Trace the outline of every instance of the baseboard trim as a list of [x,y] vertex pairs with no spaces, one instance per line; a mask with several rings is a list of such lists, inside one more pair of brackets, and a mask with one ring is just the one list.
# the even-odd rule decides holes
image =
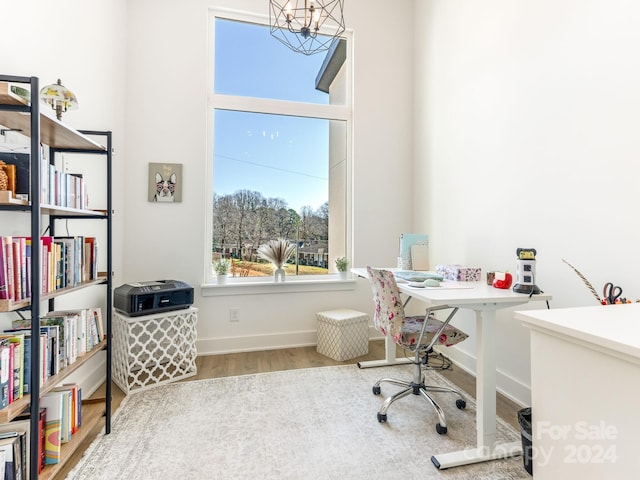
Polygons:
[[[496,386],[496,390],[505,397],[521,407],[530,406],[531,392],[530,386],[527,385],[497,369]],[[467,373],[476,378],[476,358],[463,351],[454,347],[449,347],[441,353],[450,359],[455,366],[463,370]]]
[[[305,347],[317,345],[317,330],[306,330],[308,331],[288,332],[256,335],[228,337],[220,337],[196,340],[196,347],[199,356],[269,350]],[[377,340],[383,338],[373,327],[369,327],[369,340]]]
[[307,331],[271,334],[229,337],[220,337],[197,340],[196,345],[197,351],[199,356],[206,355],[214,355],[266,350],[272,350],[288,348],[295,348],[316,345],[317,341],[316,330],[312,331]]

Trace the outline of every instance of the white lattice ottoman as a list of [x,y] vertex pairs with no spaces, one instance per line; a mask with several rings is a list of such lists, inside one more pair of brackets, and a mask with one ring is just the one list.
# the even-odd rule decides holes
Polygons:
[[119,312],[114,312],[113,333],[113,381],[126,393],[143,389],[196,375],[197,369],[195,362],[197,354],[195,343],[196,337],[197,308],[190,308],[149,315],[131,317]]
[[367,354],[369,346],[369,338],[368,315],[354,310],[345,309],[317,312],[317,352],[340,362]]

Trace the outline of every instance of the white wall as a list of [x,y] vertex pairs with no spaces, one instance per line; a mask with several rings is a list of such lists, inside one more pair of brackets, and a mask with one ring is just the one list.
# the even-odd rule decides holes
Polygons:
[[[515,248],[532,246],[538,250],[538,286],[554,295],[553,308],[594,304],[595,300],[562,258],[576,265],[598,289],[609,279],[623,286],[626,296],[635,299],[640,290],[632,262],[640,231],[634,216],[638,142],[640,60],[636,53],[640,7],[635,2],[619,0],[508,1],[434,0],[351,0],[346,3],[346,25],[354,31],[355,58],[353,176],[354,266],[394,264],[400,231],[426,231],[431,238],[430,263],[455,263],[515,271]],[[206,156],[207,7],[214,6],[267,13],[267,2],[260,0],[204,0],[68,1],[64,5],[76,21],[57,21],[47,13],[51,2],[12,0],[2,5],[10,19],[0,31],[0,71],[5,74],[38,75],[45,83],[59,78],[79,96],[80,110],[65,114],[64,121],[78,128],[113,129],[115,144],[115,286],[127,281],[175,278],[200,286],[204,275]],[[369,287],[360,280],[356,292],[305,293],[203,298],[196,287],[196,305],[199,309],[199,347],[266,348],[307,341],[314,336],[316,310],[345,306],[370,311]],[[529,361],[527,333],[505,311],[498,316],[504,342],[499,355],[499,385],[524,403],[528,403]],[[147,167],[149,162],[184,163],[184,202],[173,205],[157,205],[147,202]],[[463,364],[473,370],[473,341],[449,351]],[[228,323],[228,308],[241,306],[241,322]],[[455,322],[473,334],[474,324],[463,312]],[[126,104],[118,99],[126,90]]]
[[[243,350],[313,343],[316,329],[315,312],[338,307],[350,307],[369,312],[372,306],[369,286],[363,281],[358,282],[357,291],[211,297],[202,297],[199,288],[205,277],[205,226],[207,181],[207,145],[212,133],[207,131],[207,52],[207,7],[231,8],[268,16],[268,3],[263,0],[223,1],[193,0],[168,1],[136,0],[127,2],[128,35],[127,50],[127,143],[128,161],[125,181],[126,201],[124,282],[172,278],[186,281],[196,287],[195,306],[199,308],[198,331],[198,353],[214,353],[226,350]],[[350,0],[346,5],[346,26],[354,31],[355,57],[354,114],[355,118],[353,179],[355,232],[352,264],[356,266],[394,264],[397,253],[398,233],[411,228],[412,94],[412,28],[403,29],[392,36],[382,35],[391,12],[403,25],[411,25],[412,2]],[[183,163],[184,191],[182,202],[175,204],[155,204],[147,201],[148,162]],[[229,323],[229,308],[240,308],[240,323]]]
[[[115,152],[113,165],[114,183],[114,266],[116,283],[122,276],[122,216],[125,199],[121,181],[125,163],[124,95],[125,15],[125,0],[96,0],[89,2],[78,0],[55,1],[35,0],[4,0],[2,4],[2,27],[0,31],[0,70],[1,74],[39,77],[41,87],[60,78],[63,84],[75,93],[79,102],[79,109],[63,114],[63,122],[77,129],[100,130],[112,130]],[[29,221],[27,215],[0,212],[0,235],[28,235]],[[98,367],[101,357],[96,357],[96,362],[82,373],[82,377],[68,379],[68,381],[87,381],[83,385],[87,394],[104,379],[104,370]],[[92,287],[88,293],[91,302],[104,300],[104,287]],[[0,143],[22,144],[25,140],[20,135],[9,133]],[[16,314],[0,314],[0,327],[7,327]],[[61,298],[55,305],[63,309],[68,298]],[[106,268],[106,258],[103,259],[102,269]],[[97,165],[105,165],[100,161],[93,161]],[[101,142],[105,138],[95,138]]]
[[[574,264],[599,291],[607,280],[622,286],[625,295],[634,300],[640,296],[640,281],[636,273],[636,252],[640,237],[636,210],[640,144],[640,58],[636,52],[640,41],[640,4],[629,0],[547,0],[527,1],[491,0],[416,0],[415,28],[416,40],[415,202],[414,227],[431,233],[431,263],[458,263],[490,270],[516,270],[515,251],[518,246],[537,248],[537,284],[554,298],[551,308],[598,304],[578,277],[561,259]],[[526,404],[530,381],[528,332],[513,320],[511,311],[499,314],[502,344],[499,354],[499,384]],[[473,342],[464,342],[455,357],[472,369]],[[473,335],[475,328],[470,316],[461,316],[457,323]]]

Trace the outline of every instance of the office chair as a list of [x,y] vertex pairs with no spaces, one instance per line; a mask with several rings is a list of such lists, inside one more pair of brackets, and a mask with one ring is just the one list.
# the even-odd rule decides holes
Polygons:
[[373,395],[380,395],[382,382],[404,387],[404,389],[386,398],[377,415],[378,421],[382,423],[387,421],[387,411],[392,403],[410,394],[421,395],[432,405],[438,416],[439,423],[436,424],[436,430],[439,435],[447,432],[447,426],[444,412],[431,395],[432,392],[443,393],[452,393],[458,396],[456,407],[463,410],[466,406],[466,402],[459,391],[446,387],[425,385],[422,367],[428,367],[428,359],[434,345],[452,346],[468,338],[467,334],[449,324],[458,309],[455,307],[444,322],[437,319],[432,315],[432,311],[452,308],[446,306],[427,309],[426,314],[421,316],[405,316],[405,311],[394,276],[391,271],[371,268],[367,266],[368,277],[371,283],[375,306],[374,317],[374,326],[385,336],[390,335],[394,343],[413,355],[413,380],[407,381],[385,378],[379,379],[373,387]]

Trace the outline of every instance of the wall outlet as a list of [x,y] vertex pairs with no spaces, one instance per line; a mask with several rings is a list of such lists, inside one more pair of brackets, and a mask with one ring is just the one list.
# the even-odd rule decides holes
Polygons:
[[239,322],[240,318],[240,312],[238,308],[231,308],[229,311],[229,321],[232,322]]

